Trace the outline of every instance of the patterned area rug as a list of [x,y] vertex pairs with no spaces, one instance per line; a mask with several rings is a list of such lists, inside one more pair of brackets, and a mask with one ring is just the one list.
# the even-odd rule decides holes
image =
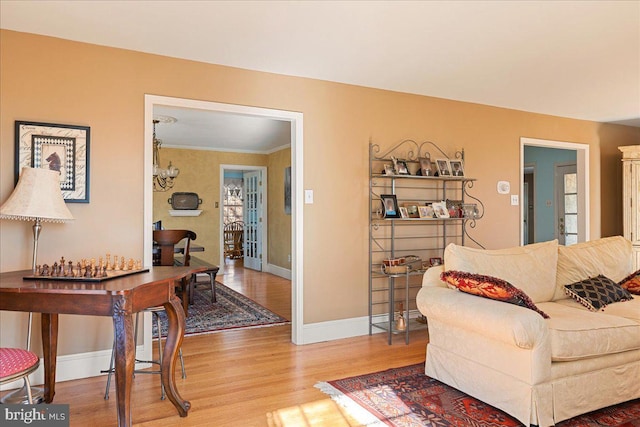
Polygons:
[[[515,427],[523,424],[501,411],[440,382],[424,375],[424,363],[359,376],[316,384],[317,388],[328,394],[337,402],[346,408],[351,415],[366,426],[379,426],[412,427],[421,426],[444,427],[450,426],[461,427]],[[640,398],[633,401],[603,409],[559,423],[556,427],[635,427],[640,426]]]
[[[211,290],[200,287],[194,291],[193,303],[189,308],[186,320],[186,327],[185,336],[211,333],[225,330],[242,328],[263,327],[290,324],[288,320],[274,313],[243,295],[216,281],[217,303],[211,303]],[[167,329],[166,315],[163,310],[160,314],[161,320],[162,337],[166,337]],[[153,326],[153,338],[157,337],[157,329],[154,321]]]

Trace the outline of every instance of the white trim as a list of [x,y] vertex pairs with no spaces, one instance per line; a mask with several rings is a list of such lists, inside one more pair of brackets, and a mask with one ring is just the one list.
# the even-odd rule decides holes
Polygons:
[[291,280],[292,276],[292,273],[290,269],[288,269],[272,264],[266,263],[268,264],[265,264],[264,272],[272,274],[286,279]]
[[[303,113],[205,101],[145,94],[144,105],[144,175],[143,179],[144,187],[144,210],[143,214],[144,264],[151,265],[152,241],[152,221],[153,199],[151,176],[152,158],[153,109],[154,105],[160,105],[202,109],[206,110],[256,116],[288,121],[291,123],[292,178],[292,292],[291,300],[292,306],[292,343],[301,344],[304,340],[303,336],[304,330],[303,298],[304,294],[303,271],[303,263],[304,259],[303,250],[303,168],[304,164],[303,151]],[[144,339],[145,354],[151,350],[150,321],[150,316],[145,316]]]
[[[523,177],[525,165],[524,164],[524,146],[532,146],[572,150],[576,150],[576,157],[578,193],[578,212],[584,212],[584,215],[579,215],[578,226],[578,231],[579,241],[590,241],[590,230],[589,226],[590,222],[590,172],[589,161],[590,157],[589,144],[538,139],[532,138],[520,137],[520,178],[519,193],[523,193]],[[520,220],[519,224],[520,230],[520,244],[523,245],[524,233],[523,229],[524,207],[522,202],[520,205]],[[584,240],[579,238],[584,235]]]
[[[108,369],[110,364],[111,356],[111,349],[92,352],[72,354],[57,357],[56,362],[56,382],[60,382],[104,375],[100,371]],[[29,376],[30,382],[33,386],[44,384],[44,362],[42,358],[40,366],[33,374]],[[23,383],[22,379],[4,384],[0,387],[1,391],[22,387]],[[136,350],[141,353],[144,346],[138,345]],[[136,364],[136,369],[141,369],[146,367],[140,364]]]
[[163,143],[162,147],[167,148],[185,149],[194,150],[206,151],[227,152],[239,153],[268,155],[291,147],[291,144],[287,144],[283,145],[267,150],[263,151],[253,150],[244,150],[224,148],[210,147],[195,146],[185,145],[175,145]]

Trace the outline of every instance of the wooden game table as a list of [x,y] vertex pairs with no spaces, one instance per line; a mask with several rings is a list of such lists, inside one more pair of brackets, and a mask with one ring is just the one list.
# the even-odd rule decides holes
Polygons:
[[180,300],[175,294],[175,283],[187,276],[204,271],[204,267],[151,267],[149,271],[101,281],[22,280],[33,273],[29,270],[0,273],[0,310],[42,313],[42,330],[45,378],[44,398],[47,403],[52,403],[55,393],[55,381],[59,314],[109,316],[113,318],[115,341],[115,368],[118,426],[132,426],[131,393],[135,356],[134,329],[133,314],[148,308],[163,305],[166,311],[169,325],[162,368],[162,377],[167,396],[176,408],[181,417],[186,417],[191,404],[180,397],[176,387],[174,374],[178,352],[184,336],[185,316]]

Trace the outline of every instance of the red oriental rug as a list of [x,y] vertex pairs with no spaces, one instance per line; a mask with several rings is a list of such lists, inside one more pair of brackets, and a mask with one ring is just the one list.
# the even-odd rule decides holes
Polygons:
[[[451,426],[460,427],[509,427],[524,426],[520,422],[503,412],[438,381],[424,375],[424,363],[359,376],[316,384],[317,388],[328,394],[337,402],[346,408],[351,415],[365,426],[415,427],[420,426],[445,427]],[[559,423],[556,427],[640,427],[640,398],[632,401],[599,410]]]

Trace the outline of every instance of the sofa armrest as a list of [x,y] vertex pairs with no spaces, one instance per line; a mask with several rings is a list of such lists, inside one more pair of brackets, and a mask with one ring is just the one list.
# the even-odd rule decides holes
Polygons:
[[459,291],[437,286],[423,286],[416,297],[418,308],[428,319],[436,319],[441,322],[449,324],[455,327],[475,332],[507,344],[516,346],[523,349],[532,349],[549,341],[549,334],[547,324],[540,314],[524,307],[467,294]]

